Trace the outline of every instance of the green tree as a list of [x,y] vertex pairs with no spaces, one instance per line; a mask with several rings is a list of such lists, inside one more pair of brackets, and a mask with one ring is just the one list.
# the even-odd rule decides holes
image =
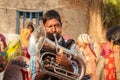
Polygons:
[[104,0],[104,5],[102,14],[104,15],[102,15],[103,19],[104,28],[108,29],[109,28],[113,26],[120,25],[120,0]]

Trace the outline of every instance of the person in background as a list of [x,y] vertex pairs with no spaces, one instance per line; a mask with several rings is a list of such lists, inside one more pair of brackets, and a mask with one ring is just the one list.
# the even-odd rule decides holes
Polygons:
[[[57,40],[57,43],[62,46],[65,47],[66,44],[64,39],[62,35],[61,36],[62,30],[62,24],[60,15],[57,11],[53,10],[48,10],[43,16],[42,23],[43,21],[43,26],[45,29],[46,33],[46,37],[52,41],[54,42]],[[64,55],[62,49],[60,49],[60,52],[59,50],[56,54],[55,52],[56,56],[56,63],[61,64],[59,65],[65,66],[68,71],[72,71],[73,73],[73,69],[71,61],[67,58],[65,54]],[[41,71],[35,75],[34,76],[35,71],[34,70],[36,69],[32,69],[33,67],[31,69],[31,73],[33,78],[31,79],[40,80],[59,80],[58,78],[54,77],[51,75],[47,75],[45,74]],[[34,56],[32,57],[31,55],[31,60],[32,60],[31,64],[34,64],[32,63],[36,61],[35,60],[37,61]],[[56,34],[56,40],[55,39],[54,35],[53,37],[54,32]],[[45,54],[41,52],[43,51],[40,51],[40,55],[43,54]]]
[[2,72],[5,68],[7,64],[7,61],[5,57],[5,51],[6,53],[5,49],[7,47],[6,40],[6,39],[3,34],[0,33],[0,72]]
[[101,72],[98,76],[98,79],[96,80],[119,80],[120,78],[120,26],[115,26],[107,30],[106,35],[107,43],[104,44],[102,48],[102,57],[103,57],[101,61],[104,63],[100,65],[104,65],[103,66],[101,70]]
[[29,22],[29,24],[28,22],[26,28],[30,30],[31,33],[34,31],[33,22]]
[[6,40],[6,39],[3,34],[0,33],[0,50],[1,52],[5,52],[5,48],[7,47]]
[[101,49],[98,43],[96,42],[92,42],[92,41],[89,35],[85,33],[79,35],[77,40],[76,43],[77,46],[76,47],[77,51],[76,49],[77,53],[77,55],[81,57],[85,63],[86,67],[86,72],[84,78],[83,76],[83,80],[96,80],[96,59],[99,55],[100,53],[101,55],[101,50],[100,52]]
[[29,22],[25,25],[27,26],[23,29],[22,29],[20,34],[22,41],[22,47],[24,51],[26,57],[29,58],[30,58],[29,54],[28,53],[28,42],[31,34],[34,30],[33,23],[31,22]]

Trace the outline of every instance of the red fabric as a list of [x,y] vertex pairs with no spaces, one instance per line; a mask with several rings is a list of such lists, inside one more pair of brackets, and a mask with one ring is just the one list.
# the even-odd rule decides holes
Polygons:
[[23,48],[24,54],[25,52],[25,58],[26,56],[29,60],[30,58],[30,56],[28,52],[28,50],[25,46],[25,48]]
[[29,60],[30,58],[30,56],[27,49],[26,56]]
[[106,54],[105,57],[105,64],[106,76],[106,80],[116,80],[115,75],[115,66],[113,54],[112,53],[110,54]]
[[105,76],[106,80],[116,80],[115,73],[115,66],[114,57],[112,52],[109,48],[108,50],[109,47],[106,43],[105,46],[103,48],[103,52],[102,53],[104,54],[105,62],[105,70],[106,74],[105,72],[106,75]]

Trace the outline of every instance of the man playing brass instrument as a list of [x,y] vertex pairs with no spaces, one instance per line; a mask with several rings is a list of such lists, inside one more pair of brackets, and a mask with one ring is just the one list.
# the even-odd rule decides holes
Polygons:
[[[54,10],[50,10],[48,11],[44,14],[42,19],[44,28],[45,28],[46,32],[46,37],[53,41],[54,43],[55,41],[55,39],[57,40],[59,46],[60,45],[64,47],[67,45],[64,39],[61,34],[62,32],[62,25],[61,18],[58,12]],[[73,67],[71,62],[65,54],[64,55],[62,49],[60,49],[56,54],[55,52],[56,56],[56,63],[61,64],[59,65],[65,66],[67,70],[73,72]],[[35,80],[40,80],[38,79],[45,80],[60,80],[58,78],[54,77],[51,75],[47,75],[41,72],[37,74],[36,75]],[[72,45],[74,41],[72,43],[71,41],[71,45],[70,43],[69,46],[73,46]],[[53,34],[55,33],[56,34],[56,38],[54,36]]]

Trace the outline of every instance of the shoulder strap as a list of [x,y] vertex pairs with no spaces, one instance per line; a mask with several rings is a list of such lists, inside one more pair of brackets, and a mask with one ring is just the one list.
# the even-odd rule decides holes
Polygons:
[[96,55],[94,51],[93,52],[94,44],[95,43],[89,43],[89,47],[94,56],[96,57]]

